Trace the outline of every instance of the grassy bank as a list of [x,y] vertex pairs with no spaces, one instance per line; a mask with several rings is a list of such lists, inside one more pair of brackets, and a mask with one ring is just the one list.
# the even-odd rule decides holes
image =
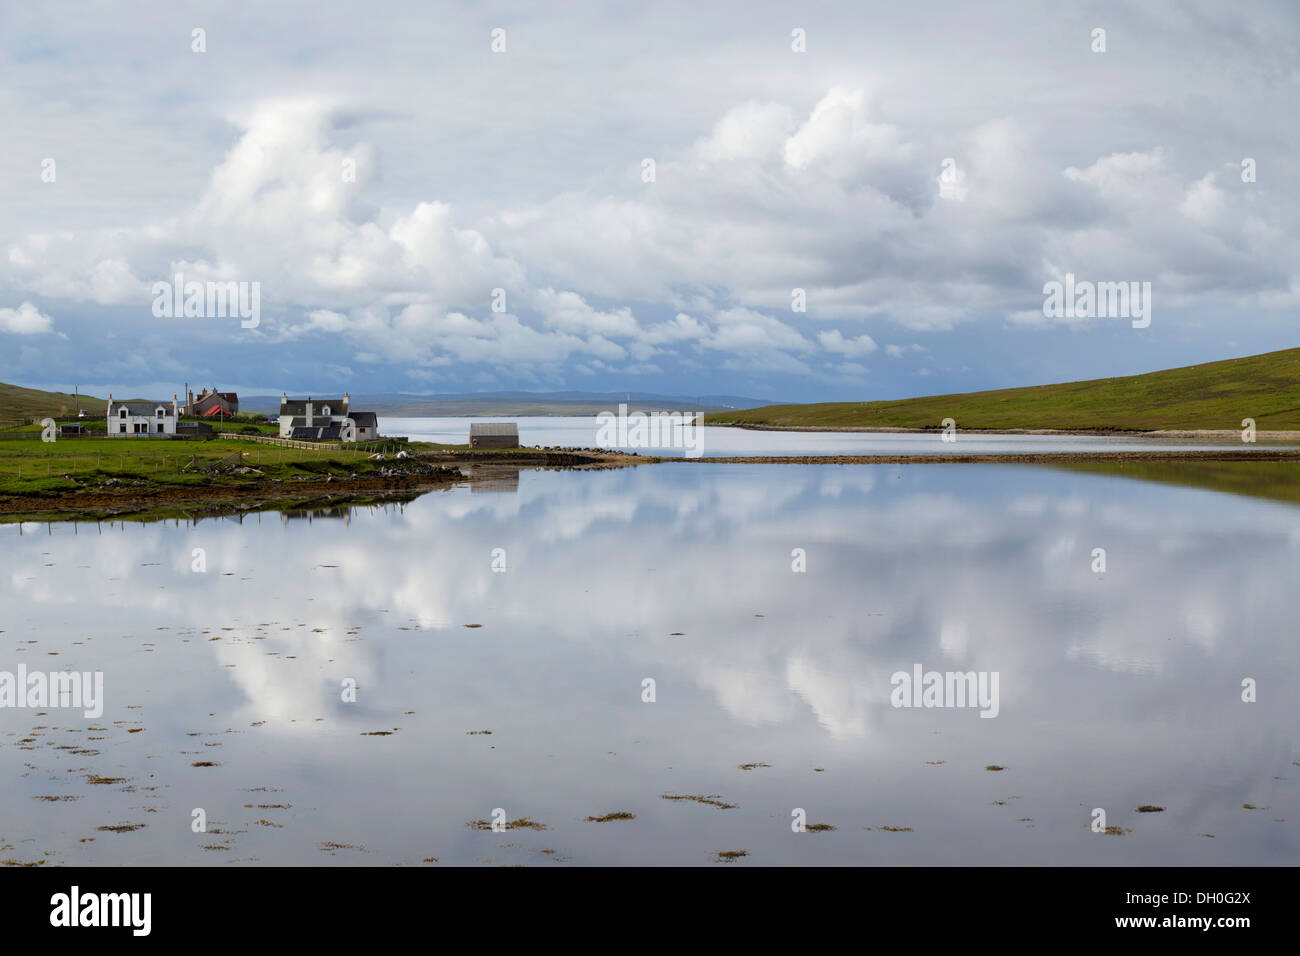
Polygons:
[[15,424],[30,418],[53,417],[75,417],[79,409],[85,409],[88,414],[103,418],[106,410],[106,400],[83,395],[75,396],[70,393],[50,392],[8,384],[0,382],[0,425]]
[[953,418],[960,429],[1048,429],[1070,431],[1147,431],[1165,429],[1239,429],[1244,418],[1254,418],[1258,430],[1300,430],[1300,348],[1126,377],[886,401],[769,406],[708,416],[708,423],[789,427],[938,429],[943,418]]
[[[177,487],[266,482],[307,477],[369,476],[392,466],[392,461],[372,460],[366,451],[347,449],[312,449],[290,448],[226,439],[202,441],[90,438],[44,443],[37,439],[0,442],[0,495],[53,495],[115,480]],[[208,470],[222,463],[218,472]]]
[[285,447],[240,439],[185,441],[151,438],[84,438],[44,443],[34,436],[29,440],[0,442],[0,521],[139,515],[186,516],[238,513],[301,506],[306,502],[340,503],[391,500],[461,480],[478,480],[481,469],[471,468],[467,477],[460,465],[485,465],[484,477],[497,466],[582,467],[607,464],[605,457],[541,449],[484,449],[416,442],[395,445],[409,457],[399,459],[391,452],[378,457],[367,447]]
[[408,499],[435,486],[447,486],[463,477],[459,469],[415,458],[371,458],[369,452],[350,448],[286,448],[239,440],[183,441],[144,439],[89,439],[44,443],[39,440],[0,442],[0,522],[121,518],[132,516],[194,517]]

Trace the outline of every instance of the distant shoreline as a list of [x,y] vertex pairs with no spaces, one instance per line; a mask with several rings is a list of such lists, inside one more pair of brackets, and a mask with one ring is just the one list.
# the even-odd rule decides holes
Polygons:
[[[1074,437],[1126,437],[1148,439],[1169,439],[1178,438],[1240,442],[1242,433],[1240,429],[1163,429],[1144,431],[1113,429],[1092,429],[1000,428],[994,429],[964,428],[957,426],[957,434],[1000,435],[1048,435]],[[725,427],[760,431],[901,434],[939,434],[943,429],[936,427],[917,428],[892,426],[823,426],[771,425],[737,422],[706,422],[706,427]],[[1300,431],[1260,431],[1255,432],[1257,441],[1300,441]]]
[[643,463],[683,462],[705,464],[729,463],[746,464],[934,464],[957,463],[994,464],[1046,464],[1092,462],[1212,461],[1227,462],[1300,462],[1300,448],[1252,451],[1227,448],[1221,450],[1203,449],[1173,450],[1021,453],[962,453],[863,455],[753,456],[687,457],[644,457],[632,461]]

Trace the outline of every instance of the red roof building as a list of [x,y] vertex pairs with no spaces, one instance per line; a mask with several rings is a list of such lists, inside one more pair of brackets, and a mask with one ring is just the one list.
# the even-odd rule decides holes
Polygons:
[[226,417],[238,414],[239,403],[237,393],[231,392],[218,392],[212,387],[195,396],[192,390],[188,392],[188,401],[186,407],[186,414],[195,417],[204,417],[213,416]]

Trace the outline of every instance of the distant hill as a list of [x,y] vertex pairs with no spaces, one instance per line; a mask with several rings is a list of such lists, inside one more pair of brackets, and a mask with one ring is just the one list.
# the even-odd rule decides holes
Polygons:
[[1144,431],[1162,429],[1240,429],[1243,418],[1254,418],[1258,430],[1300,430],[1300,348],[1124,377],[887,401],[778,405],[714,414],[709,422],[778,426],[939,428],[942,418],[954,418],[959,429],[1031,429]]
[[17,424],[30,418],[76,416],[78,409],[85,409],[88,414],[95,413],[102,416],[106,409],[106,400],[83,395],[75,398],[73,393],[49,392],[8,384],[0,383],[0,426]]
[[[393,417],[447,417],[480,416],[519,417],[552,415],[568,416],[593,415],[605,410],[616,411],[620,403],[627,403],[630,410],[697,411],[701,412],[751,408],[768,403],[744,397],[720,395],[702,395],[695,398],[672,397],[648,393],[520,392],[497,392],[493,393],[414,395],[395,393],[359,393],[351,395],[351,407]],[[280,395],[240,396],[241,411],[273,414],[279,411]],[[338,394],[338,390],[319,394],[331,397]]]

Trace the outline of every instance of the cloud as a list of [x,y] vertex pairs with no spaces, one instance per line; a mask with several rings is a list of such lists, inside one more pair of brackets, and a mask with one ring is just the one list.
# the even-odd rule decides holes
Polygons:
[[867,355],[877,350],[878,346],[871,336],[864,334],[852,339],[847,339],[836,329],[819,333],[818,339],[826,350],[850,357]]
[[892,357],[900,357],[911,352],[923,352],[927,351],[925,347],[915,343],[909,346],[905,346],[894,344],[885,346],[885,350],[886,354]]
[[[1287,123],[1296,21],[1251,1],[1234,21],[1203,0],[1187,0],[1188,18],[1158,9],[1116,18],[1111,34],[1144,37],[1141,61],[1113,51],[1067,68],[1038,41],[1061,30],[1057,13],[993,10],[976,19],[941,4],[946,30],[916,33],[901,14],[869,17],[851,6],[824,12],[806,56],[774,55],[767,2],[737,28],[732,10],[692,10],[692,31],[650,17],[607,22],[557,9],[532,20],[505,57],[487,57],[479,43],[447,44],[434,62],[421,42],[360,43],[347,26],[275,5],[258,11],[254,30],[218,10],[207,25],[214,40],[237,29],[242,42],[164,61],[146,80],[128,65],[169,42],[166,27],[91,10],[77,32],[37,5],[17,12],[13,35],[53,37],[45,60],[0,49],[0,62],[22,95],[0,98],[0,120],[59,161],[57,183],[40,183],[26,153],[0,155],[0,301],[43,303],[72,333],[68,347],[43,348],[44,378],[61,380],[67,367],[132,362],[101,349],[109,333],[154,343],[142,367],[234,364],[271,383],[346,365],[377,388],[438,381],[448,389],[583,379],[583,387],[618,388],[621,376],[667,370],[658,388],[688,394],[703,375],[725,388],[815,395],[835,386],[813,355],[862,358],[871,342],[924,340],[939,369],[971,368],[963,387],[1009,384],[1018,370],[1059,368],[1051,336],[1028,335],[1045,280],[1068,272],[1095,281],[1151,280],[1161,307],[1154,323],[1180,327],[1179,345],[1148,335],[1150,352],[1124,352],[1146,367],[1221,357],[1226,339],[1284,348],[1288,315],[1300,304],[1300,153]],[[259,281],[264,319],[258,329],[172,324],[162,340],[148,311],[151,283],[181,270],[190,278]],[[1069,373],[1111,375],[1116,353],[1106,328],[1077,326]],[[408,37],[410,7],[399,1],[366,14],[375,36]],[[907,362],[873,368],[873,389],[915,383]],[[438,27],[449,36],[472,36],[482,25],[454,10]],[[871,37],[869,55],[829,37]],[[951,200],[939,194],[946,160],[953,160]],[[1257,161],[1257,182],[1239,180],[1243,157]],[[808,312],[791,313],[792,289],[806,290]],[[642,182],[640,161],[655,158],[656,181]],[[495,289],[505,292],[506,313],[490,311]],[[857,336],[822,341],[832,326]]]
[[19,335],[35,335],[53,332],[53,321],[51,317],[42,313],[30,302],[24,302],[16,309],[0,308],[0,333]]
[[856,179],[873,170],[884,171],[899,168],[912,160],[915,147],[904,141],[902,132],[895,125],[871,121],[873,113],[865,90],[833,87],[815,106],[808,118],[783,145],[784,162],[798,171],[809,170],[821,166],[824,173],[838,179]]
[[557,292],[549,287],[538,291],[534,300],[538,309],[545,317],[545,323],[548,327],[581,334],[596,334],[615,337],[630,337],[638,335],[640,328],[630,309],[623,308],[606,312],[601,312],[593,308],[580,296],[573,292]]
[[699,157],[709,162],[721,162],[731,160],[761,160],[773,154],[785,143],[794,124],[793,113],[788,105],[750,101],[731,109],[715,125],[710,135],[696,146]]

